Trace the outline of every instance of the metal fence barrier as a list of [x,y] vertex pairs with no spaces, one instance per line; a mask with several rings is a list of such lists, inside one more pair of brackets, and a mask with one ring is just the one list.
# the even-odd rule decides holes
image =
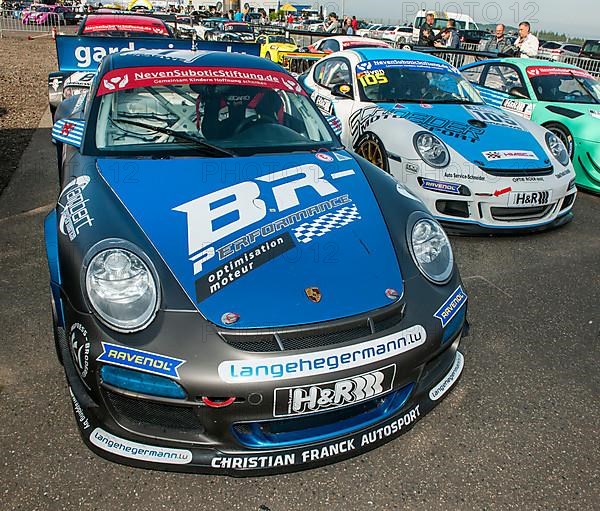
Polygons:
[[0,38],[6,32],[14,32],[36,34],[40,36],[46,35],[50,35],[54,30],[58,30],[66,25],[64,14],[60,13],[42,13],[45,15],[42,19],[29,21],[23,18],[24,11],[3,9],[0,16]]

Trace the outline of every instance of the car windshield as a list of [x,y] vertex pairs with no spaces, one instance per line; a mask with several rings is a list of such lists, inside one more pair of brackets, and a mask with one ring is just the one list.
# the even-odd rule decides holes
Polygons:
[[340,146],[308,97],[293,78],[281,72],[251,69],[226,70],[222,69],[193,67],[144,72],[139,68],[114,70],[106,74],[101,81],[91,116],[96,117],[95,146],[99,153],[144,153],[181,151],[208,153],[212,156],[300,151]]
[[271,43],[293,44],[295,44],[293,40],[291,38],[287,38],[284,36],[270,36],[269,41]]
[[444,103],[479,104],[484,102],[471,84],[453,67],[445,63],[439,62],[413,61],[407,60],[385,60],[381,61],[369,61],[358,64],[356,68],[357,78],[362,99],[367,101],[378,102],[408,103],[413,102]]
[[600,103],[600,83],[596,80],[588,73],[582,70],[567,68],[558,68],[528,67],[527,72],[536,95],[539,101],[556,102],[590,104],[596,104]]

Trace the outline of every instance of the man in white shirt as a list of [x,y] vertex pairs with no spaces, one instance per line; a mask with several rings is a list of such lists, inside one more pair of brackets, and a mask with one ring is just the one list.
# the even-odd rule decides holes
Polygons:
[[526,57],[533,58],[538,56],[539,46],[539,41],[537,37],[530,33],[530,23],[525,21],[519,24],[519,37],[514,46],[519,49],[522,57]]

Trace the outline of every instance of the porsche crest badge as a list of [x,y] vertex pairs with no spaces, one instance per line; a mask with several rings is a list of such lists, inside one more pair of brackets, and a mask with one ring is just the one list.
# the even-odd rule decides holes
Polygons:
[[310,287],[305,289],[305,293],[307,297],[311,302],[316,303],[320,302],[322,297],[322,295],[318,287]]

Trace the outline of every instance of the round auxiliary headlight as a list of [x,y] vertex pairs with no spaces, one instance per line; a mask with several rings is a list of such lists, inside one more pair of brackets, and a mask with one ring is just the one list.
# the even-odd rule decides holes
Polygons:
[[432,134],[427,132],[420,132],[415,135],[414,140],[414,145],[417,152],[424,162],[435,168],[444,168],[450,163],[450,155],[446,146],[439,138]]
[[413,227],[411,233],[411,242],[412,254],[415,262],[425,277],[437,283],[444,283],[452,274],[454,261],[452,249],[450,243],[446,234],[440,225],[432,219],[421,219],[416,222]]
[[152,273],[144,261],[132,252],[121,248],[110,248],[100,252],[92,258],[87,268],[85,279],[87,295],[94,310],[105,323],[116,330],[124,332],[131,332],[139,330],[147,326],[155,316],[158,306],[158,296],[157,285]]

